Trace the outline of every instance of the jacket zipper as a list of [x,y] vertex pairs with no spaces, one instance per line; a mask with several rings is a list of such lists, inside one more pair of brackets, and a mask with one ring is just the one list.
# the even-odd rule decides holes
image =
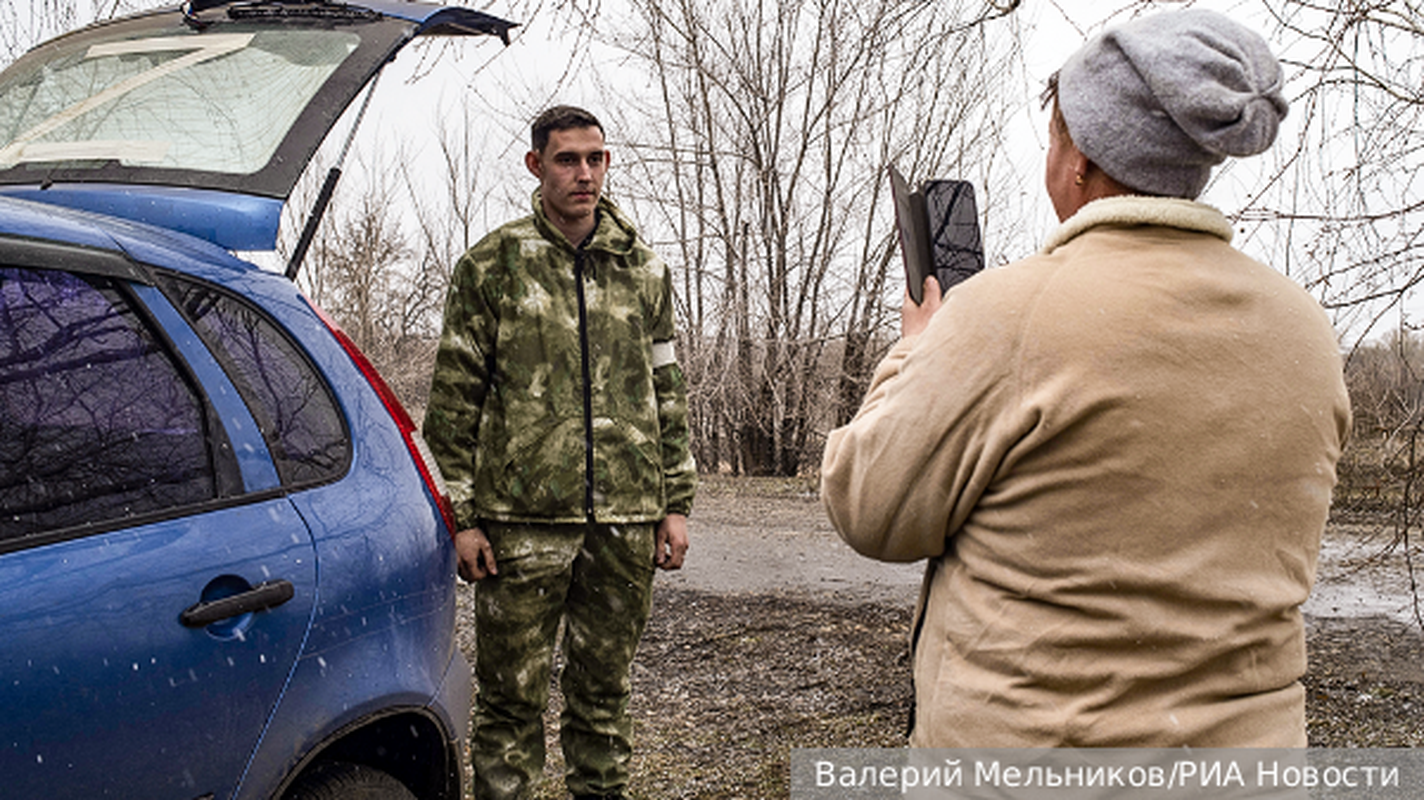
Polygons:
[[580,247],[575,251],[575,271],[579,324],[580,349],[583,392],[583,407],[585,438],[585,504],[586,520],[588,524],[594,524],[594,448],[590,353],[588,330],[588,316],[584,280],[585,263],[587,258],[584,248]]

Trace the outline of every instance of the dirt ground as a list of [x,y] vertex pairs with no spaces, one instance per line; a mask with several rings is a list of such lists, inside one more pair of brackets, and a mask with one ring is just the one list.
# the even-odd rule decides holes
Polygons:
[[[632,796],[645,799],[760,800],[789,797],[789,757],[795,747],[903,747],[910,696],[908,635],[921,566],[870,563],[847,549],[829,527],[813,487],[803,482],[705,478],[691,525],[692,548],[684,571],[659,574],[652,619],[635,663],[633,711],[637,739]],[[1329,531],[1318,593],[1307,606],[1310,667],[1306,678],[1309,743],[1323,747],[1424,747],[1424,636],[1408,610],[1400,564],[1380,561],[1380,544],[1355,527]],[[537,798],[564,798],[556,733],[558,694],[548,717],[550,762]],[[462,598],[461,645],[473,659],[467,588]]]

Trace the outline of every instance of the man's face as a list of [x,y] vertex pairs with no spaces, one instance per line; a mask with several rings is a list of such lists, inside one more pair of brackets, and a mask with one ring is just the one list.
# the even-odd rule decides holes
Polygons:
[[609,157],[601,130],[595,126],[551,131],[548,143],[542,152],[532,151],[526,155],[526,166],[540,180],[544,208],[556,224],[563,224],[588,217],[594,213],[608,167]]

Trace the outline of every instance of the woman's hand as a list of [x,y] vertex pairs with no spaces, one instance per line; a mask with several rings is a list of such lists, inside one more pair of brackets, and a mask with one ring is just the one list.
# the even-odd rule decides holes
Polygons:
[[922,333],[927,327],[934,314],[938,311],[942,304],[941,290],[937,278],[927,275],[923,287],[923,303],[916,304],[907,287],[902,305],[902,338],[908,338]]

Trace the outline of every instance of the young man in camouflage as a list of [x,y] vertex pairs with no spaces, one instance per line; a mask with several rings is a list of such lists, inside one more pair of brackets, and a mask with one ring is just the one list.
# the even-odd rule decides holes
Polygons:
[[631,663],[650,611],[654,568],[679,569],[688,546],[686,524],[697,482],[689,447],[685,387],[673,352],[674,321],[669,270],[639,237],[629,219],[601,193],[609,161],[601,124],[584,110],[560,105],[536,118],[526,165],[541,184],[533,196],[533,214],[492,231],[459,260],[452,279],[423,432],[449,484],[457,515],[459,573],[476,585],[477,691],[472,748],[476,798],[525,798],[544,765],[543,712],[547,703],[557,626],[565,619],[561,745],[568,768],[566,784],[575,797],[621,797],[628,781],[632,725],[627,713]]

